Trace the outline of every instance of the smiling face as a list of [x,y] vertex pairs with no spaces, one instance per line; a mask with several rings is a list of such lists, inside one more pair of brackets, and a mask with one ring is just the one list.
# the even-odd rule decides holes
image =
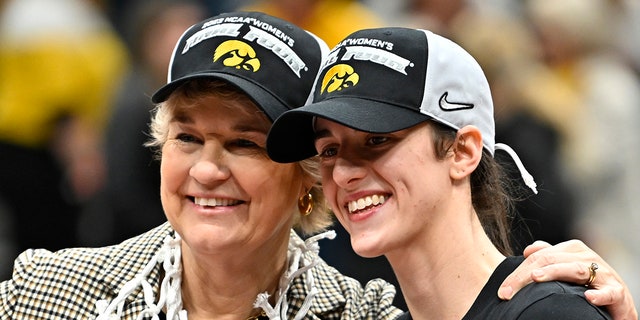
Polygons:
[[321,159],[321,169],[324,192],[337,217],[351,235],[351,242],[354,249],[360,256],[371,257],[386,254],[398,248],[405,248],[419,237],[429,234],[428,229],[434,225],[443,224],[438,213],[446,211],[451,204],[449,200],[452,189],[449,161],[436,159],[430,125],[426,122],[408,129],[386,134],[375,134],[358,131],[319,117],[315,125],[317,136],[315,145]]
[[162,147],[161,172],[161,199],[167,218],[191,250],[203,253],[249,251],[261,249],[269,250],[269,246],[286,246],[293,221],[293,214],[297,212],[297,200],[303,191],[303,174],[298,164],[281,164],[270,161],[265,150],[266,136],[271,123],[249,99],[228,99],[212,95],[203,95],[198,97],[185,99],[171,99],[167,102],[175,105],[170,114],[166,141]]

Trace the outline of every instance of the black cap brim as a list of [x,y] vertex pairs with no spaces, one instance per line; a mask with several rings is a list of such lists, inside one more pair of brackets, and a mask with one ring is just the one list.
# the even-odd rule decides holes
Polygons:
[[275,121],[268,135],[267,142],[267,152],[271,159],[277,162],[286,163],[300,161],[313,156],[317,154],[315,147],[315,133],[313,125],[313,117],[321,117],[360,131],[375,133],[388,133],[405,129],[430,119],[430,117],[399,106],[391,107],[386,103],[358,98],[343,97],[322,101],[292,110],[286,112]]
[[288,109],[285,104],[267,91],[255,83],[237,76],[220,72],[205,72],[207,73],[194,74],[175,80],[165,85],[153,94],[151,99],[153,103],[160,103],[167,100],[171,93],[184,83],[191,80],[198,79],[217,79],[226,81],[235,86],[246,94],[262,109],[272,122],[276,119]]

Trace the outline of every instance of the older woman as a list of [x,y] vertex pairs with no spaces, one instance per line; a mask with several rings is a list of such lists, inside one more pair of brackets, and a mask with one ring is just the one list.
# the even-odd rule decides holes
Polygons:
[[170,68],[169,83],[156,92],[152,99],[159,104],[152,120],[152,146],[158,147],[161,164],[161,200],[168,222],[150,231],[115,246],[95,249],[75,248],[52,253],[44,250],[28,250],[17,259],[13,279],[0,284],[0,319],[139,319],[159,316],[168,319],[312,319],[316,318],[375,319],[395,318],[401,311],[391,305],[396,289],[381,280],[370,283],[364,291],[357,281],[343,276],[318,258],[316,240],[332,233],[321,234],[303,241],[292,228],[311,234],[325,229],[331,221],[318,185],[314,161],[281,165],[268,159],[265,148],[266,136],[273,120],[286,110],[305,104],[323,57],[329,51],[320,39],[288,22],[260,13],[229,13],[210,18],[189,28],[177,43]]
[[330,221],[318,183],[316,163],[312,161],[284,164],[272,162],[266,154],[266,137],[271,124],[282,112],[306,104],[326,49],[325,45],[314,36],[282,20],[261,13],[225,13],[194,25],[180,39],[174,51],[168,83],[153,95],[153,101],[159,104],[152,120],[152,139],[149,144],[158,148],[161,162],[161,200],[168,222],[150,231],[115,246],[100,248],[74,248],[52,253],[44,250],[29,250],[17,259],[13,278],[0,284],[0,319],[188,319],[393,319],[402,313],[391,305],[396,290],[383,280],[374,280],[362,288],[356,280],[344,276],[318,258],[316,240],[333,235],[329,232],[313,235],[303,241],[294,230],[314,234],[324,229]]

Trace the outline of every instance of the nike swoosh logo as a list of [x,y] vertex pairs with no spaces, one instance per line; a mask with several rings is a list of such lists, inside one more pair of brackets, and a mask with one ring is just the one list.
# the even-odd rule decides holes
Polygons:
[[440,97],[439,102],[439,107],[444,111],[454,111],[461,110],[470,109],[474,108],[474,104],[470,103],[454,102],[447,101],[448,92],[446,92]]

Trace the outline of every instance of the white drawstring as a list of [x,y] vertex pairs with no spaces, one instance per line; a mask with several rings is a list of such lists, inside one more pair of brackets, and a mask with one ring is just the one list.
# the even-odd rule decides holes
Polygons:
[[507,152],[511,157],[514,161],[519,170],[522,178],[526,185],[536,194],[538,193],[537,189],[537,185],[533,177],[525,168],[519,157],[513,149],[507,145],[502,143],[495,143],[495,150],[502,150]]
[[[293,282],[293,279],[306,272],[305,284],[307,291],[307,295],[293,320],[298,320],[303,318],[311,307],[314,298],[317,294],[318,290],[315,285],[315,281],[311,269],[320,262],[318,241],[324,238],[334,239],[336,235],[335,231],[331,230],[311,237],[303,242],[292,239],[289,243],[289,268],[283,275],[280,280],[280,287],[277,293],[277,301],[273,307],[269,304],[268,300],[269,296],[267,292],[259,294],[254,304],[255,308],[262,308],[270,319],[275,319],[280,320],[287,319],[288,305],[286,294]],[[311,252],[312,259],[308,260],[305,256],[306,252]]]
[[[122,315],[125,299],[141,285],[145,302],[148,306],[138,315],[137,319],[142,319],[146,316],[152,316],[153,320],[159,319],[157,315],[161,312],[165,304],[167,308],[166,320],[187,320],[186,311],[182,309],[182,303],[180,291],[181,281],[181,273],[182,269],[181,264],[180,236],[176,233],[174,238],[167,236],[163,246],[153,259],[150,260],[143,270],[132,279],[124,284],[117,297],[113,299],[110,304],[107,300],[100,300],[95,303],[99,314],[96,320],[120,320]],[[155,266],[158,262],[162,262],[165,272],[165,276],[161,283],[158,304],[154,303],[155,297],[151,286],[147,278]]]

